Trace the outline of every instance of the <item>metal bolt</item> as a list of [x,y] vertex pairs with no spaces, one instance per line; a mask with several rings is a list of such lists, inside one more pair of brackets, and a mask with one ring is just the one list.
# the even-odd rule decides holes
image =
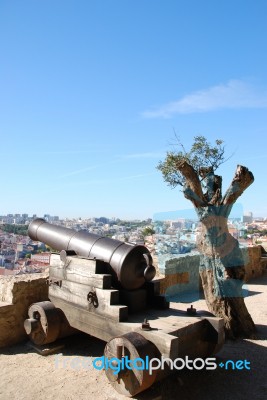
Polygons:
[[196,313],[196,309],[192,307],[194,306],[192,304],[190,308],[187,308],[187,314],[191,315],[195,315]]
[[142,324],[142,330],[148,330],[146,331],[151,330],[151,328],[150,324],[147,319],[148,318],[145,318],[143,323]]

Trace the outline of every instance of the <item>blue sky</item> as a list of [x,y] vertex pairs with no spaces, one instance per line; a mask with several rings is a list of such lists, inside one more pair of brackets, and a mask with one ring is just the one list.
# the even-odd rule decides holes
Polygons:
[[211,142],[218,138],[225,140],[227,154],[234,154],[217,172],[223,175],[224,189],[229,185],[237,164],[245,165],[254,173],[255,181],[239,199],[245,211],[253,211],[254,215],[267,217],[267,182],[266,178],[267,148],[267,1],[236,1],[124,0],[73,1],[63,0],[16,1],[2,0],[0,4],[0,122],[1,144],[1,193],[0,214],[24,212],[41,216],[45,213],[67,217],[115,216],[121,218],[151,218],[155,213],[190,208],[190,204],[178,189],[170,189],[164,182],[156,166],[171,147],[174,129],[187,148],[195,135],[205,135]]

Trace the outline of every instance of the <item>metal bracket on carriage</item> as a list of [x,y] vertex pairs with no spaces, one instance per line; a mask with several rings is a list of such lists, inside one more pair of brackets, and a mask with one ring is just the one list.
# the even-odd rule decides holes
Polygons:
[[87,296],[88,303],[93,305],[95,309],[96,308],[97,308],[99,304],[97,296],[95,291],[90,291]]

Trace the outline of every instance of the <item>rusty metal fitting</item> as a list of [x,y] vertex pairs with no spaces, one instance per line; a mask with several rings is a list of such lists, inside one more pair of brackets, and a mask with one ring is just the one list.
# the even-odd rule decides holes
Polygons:
[[151,328],[150,324],[146,318],[145,318],[143,323],[142,324],[142,330],[147,330],[147,331],[151,330]]
[[192,307],[194,306],[192,304],[190,308],[187,308],[187,314],[192,315],[196,315],[196,309]]
[[87,299],[88,303],[93,305],[95,309],[96,308],[97,308],[99,304],[98,301],[97,295],[95,291],[90,291],[87,296]]

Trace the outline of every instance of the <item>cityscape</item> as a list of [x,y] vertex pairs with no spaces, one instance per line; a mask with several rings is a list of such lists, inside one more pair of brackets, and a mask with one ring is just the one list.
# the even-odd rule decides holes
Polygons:
[[0,400],[89,400],[190,400],[267,400],[266,366],[267,362],[267,193],[266,176],[267,150],[267,0],[251,1],[161,1],[89,1],[22,1],[16,0],[0,2],[1,62],[0,84],[1,179],[0,238]]
[[[200,233],[200,225],[196,219],[179,218],[174,220],[154,221],[150,218],[143,220],[121,220],[117,218],[109,218],[105,217],[82,219],[68,218],[62,219],[58,216],[53,216],[46,214],[41,217],[49,223],[66,227],[74,230],[87,232],[134,244],[145,244],[151,253],[156,268],[160,263],[160,257],[168,258],[181,257],[186,253],[197,254],[197,238]],[[27,234],[27,229],[30,222],[37,218],[36,214],[31,215],[24,213],[22,214],[9,214],[0,216],[0,275],[17,275],[31,273],[39,273],[48,271],[52,249],[43,243],[32,241]],[[239,240],[240,246],[263,245],[267,244],[267,219],[262,217],[254,217],[252,212],[245,212],[242,218],[229,219],[228,224],[229,231],[232,236]]]

